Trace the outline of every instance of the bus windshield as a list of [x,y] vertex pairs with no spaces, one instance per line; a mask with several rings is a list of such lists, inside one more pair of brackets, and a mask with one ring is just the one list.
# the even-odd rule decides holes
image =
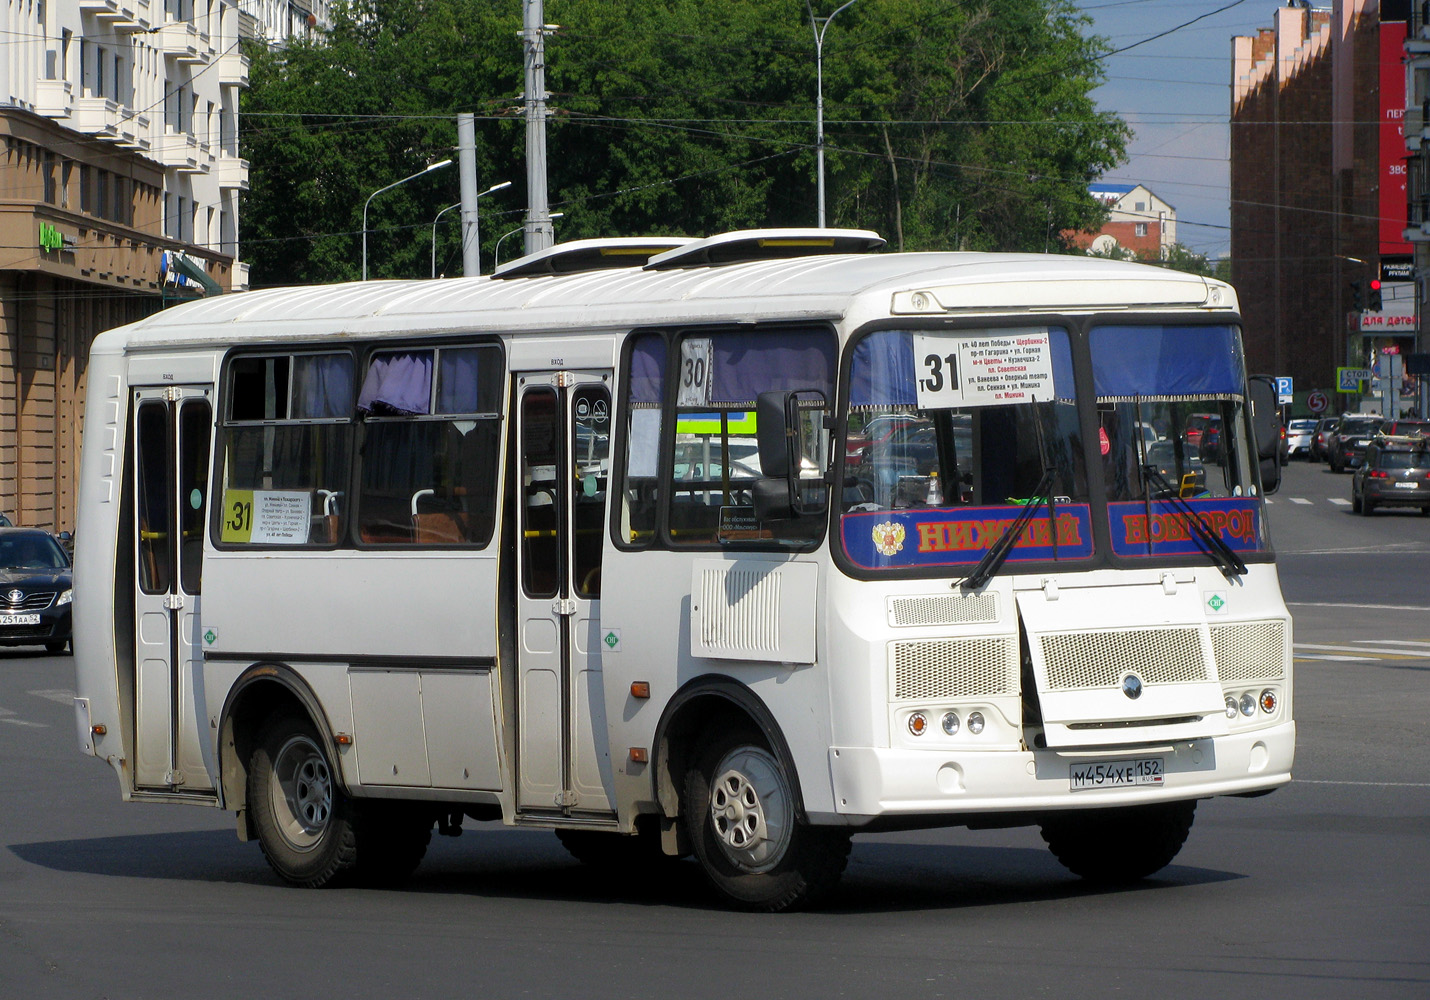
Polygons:
[[[1107,518],[1113,555],[1134,558],[1196,554],[1217,547],[1191,519],[1226,530],[1230,514],[1242,536],[1231,548],[1262,548],[1259,515],[1251,505],[1251,451],[1247,440],[1239,335],[1229,326],[1175,327],[1153,324],[1094,326],[1083,341],[1058,326],[947,331],[878,330],[856,343],[851,363],[841,533],[845,555],[857,568],[874,569],[949,567],[954,573],[975,566],[1022,517],[1016,536],[994,563],[1083,562],[1095,557],[1093,521]],[[1094,392],[1079,394],[1074,375],[1074,352],[1085,347],[1090,353]]]

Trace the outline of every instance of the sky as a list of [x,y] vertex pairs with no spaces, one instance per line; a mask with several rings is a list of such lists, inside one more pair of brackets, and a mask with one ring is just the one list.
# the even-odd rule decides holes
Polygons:
[[[1207,14],[1203,19],[1106,59],[1106,83],[1092,93],[1101,110],[1117,112],[1134,130],[1127,163],[1100,178],[1105,182],[1142,183],[1177,210],[1177,240],[1192,249],[1214,258],[1229,252],[1229,132],[1232,36],[1255,34],[1258,28],[1273,26],[1273,13],[1286,0],[1075,0],[1076,6],[1095,21],[1088,32],[1105,37],[1113,48],[1123,48]],[[1314,0],[1313,7],[1329,7],[1329,0]]]

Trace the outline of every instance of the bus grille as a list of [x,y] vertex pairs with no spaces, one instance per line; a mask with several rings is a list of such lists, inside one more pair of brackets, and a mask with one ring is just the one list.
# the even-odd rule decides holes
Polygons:
[[1284,676],[1285,650],[1285,622],[1277,620],[1219,625],[1212,625],[1210,631],[1214,654],[1220,679],[1226,681],[1280,678]]
[[1051,690],[1074,690],[1115,687],[1128,672],[1134,672],[1147,684],[1201,682],[1210,678],[1197,627],[1173,627],[1168,628],[1082,633],[1047,634],[1040,637]]
[[893,642],[890,647],[893,670],[893,699],[901,701],[980,697],[1017,693],[1019,677],[1017,637],[1007,637]]
[[917,597],[899,597],[890,599],[888,607],[889,621],[892,626],[925,626],[992,623],[998,620],[997,595],[992,592],[973,595],[944,595]]

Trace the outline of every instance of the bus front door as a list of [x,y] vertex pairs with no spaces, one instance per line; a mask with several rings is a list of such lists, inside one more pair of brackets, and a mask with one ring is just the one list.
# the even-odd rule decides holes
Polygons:
[[611,371],[530,373],[517,376],[518,475],[514,477],[517,519],[517,736],[518,808],[530,812],[558,811],[570,815],[609,815],[610,761],[607,746],[599,635],[600,572],[609,467]]
[[143,789],[212,793],[209,741],[202,687],[199,604],[212,426],[212,387],[169,386],[134,390],[132,411],[133,475],[128,488],[132,491],[135,616],[135,785]]

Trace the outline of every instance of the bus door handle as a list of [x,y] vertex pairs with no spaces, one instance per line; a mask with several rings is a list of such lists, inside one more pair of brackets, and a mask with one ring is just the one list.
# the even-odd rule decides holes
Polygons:
[[575,614],[577,606],[576,600],[567,598],[569,599],[557,599],[552,602],[552,613],[559,616],[569,616]]

